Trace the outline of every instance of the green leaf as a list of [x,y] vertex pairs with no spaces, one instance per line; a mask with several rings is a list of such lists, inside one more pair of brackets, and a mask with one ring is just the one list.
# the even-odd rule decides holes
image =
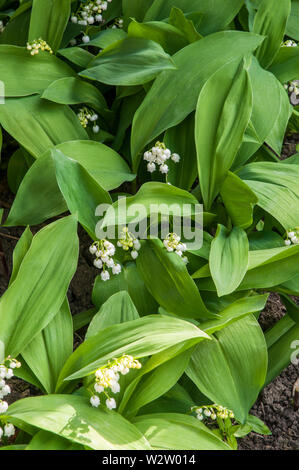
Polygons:
[[135,306],[141,316],[153,314],[157,312],[158,306],[154,299],[147,290],[141,277],[137,269],[135,261],[124,265],[120,274],[116,276],[112,276],[108,281],[103,282],[100,276],[96,277],[92,294],[92,299],[93,303],[98,309],[114,294],[122,290],[126,290],[129,294],[134,303]]
[[181,158],[179,164],[174,164],[170,162],[169,167],[168,180],[172,185],[190,191],[193,184],[197,176],[197,163],[195,142],[194,135],[194,114],[192,113],[179,125],[167,130],[164,137],[164,141],[166,146],[179,154]]
[[[0,57],[1,79],[5,84],[5,94],[6,98],[11,97],[24,96],[42,92],[46,88],[54,81],[66,77],[73,77],[77,74],[68,65],[53,55],[46,53],[40,53],[33,57],[27,49],[11,45],[4,45],[0,44]],[[16,72],[17,70],[21,71],[22,81]]]
[[284,37],[288,17],[289,17],[291,6],[291,0],[281,0],[278,2],[275,0],[262,0],[254,19],[253,32],[267,37],[265,40],[257,50],[256,55],[260,63],[264,68],[268,68],[273,61],[279,50]]
[[[234,18],[244,3],[242,0],[230,0],[229,4],[220,0],[215,0],[212,2],[209,0],[176,0],[175,6],[181,9],[184,13],[197,12],[204,14],[204,18],[200,26],[200,32],[205,35],[224,29]],[[154,19],[161,20],[168,18],[171,10],[174,5],[172,0],[155,0],[151,8],[150,7],[145,17],[146,21]]]
[[221,330],[231,324],[252,313],[261,312],[264,308],[266,304],[268,297],[268,293],[263,295],[250,295],[237,300],[231,303],[225,308],[221,310],[219,318],[205,322],[201,323],[201,328],[208,334],[212,334],[217,331]]
[[298,197],[290,189],[276,184],[266,183],[260,181],[244,180],[244,181],[258,197],[258,205],[263,209],[270,214],[287,230],[298,226],[299,214]]
[[102,306],[100,310],[93,318],[88,328],[85,338],[86,339],[99,333],[103,329],[113,325],[135,320],[139,318],[139,315],[134,304],[131,299],[129,295],[126,291],[121,291],[111,296]]
[[127,33],[122,29],[117,28],[113,29],[112,28],[108,28],[108,29],[103,30],[98,34],[94,36],[93,35],[91,39],[87,44],[83,43],[82,42],[81,46],[95,46],[104,49],[121,40],[126,38],[127,37]]
[[66,361],[73,351],[73,325],[72,318],[67,301],[65,301],[59,311],[51,321],[22,351],[22,356],[45,390],[49,394],[55,392],[56,385],[59,374]]
[[85,168],[76,161],[67,157],[59,150],[56,149],[51,151],[54,162],[57,181],[60,190],[66,202],[69,211],[77,217],[80,223],[92,238],[96,238],[95,232],[98,219],[96,212],[98,205],[103,204],[110,205],[112,201],[108,192],[104,190],[88,172]]
[[138,21],[142,21],[144,18],[145,14],[153,2],[155,0],[143,0],[141,3],[140,0],[122,0],[122,8],[124,16],[124,23],[127,24],[130,20],[133,17],[137,19]]
[[91,84],[77,78],[71,77],[68,77],[56,80],[49,85],[44,91],[41,97],[48,100],[61,104],[73,105],[83,103],[87,104],[93,107],[98,113],[104,117],[110,112],[107,109],[107,104],[105,99],[101,92],[96,87]]
[[[195,136],[197,151],[198,170],[201,190],[206,208],[210,209],[213,201],[219,192],[220,187],[225,179],[227,172],[231,167],[240,146],[252,112],[252,91],[248,73],[244,66],[244,62],[239,60],[231,62],[219,70],[207,80],[199,95],[197,106],[195,124]],[[215,100],[215,91],[221,79],[221,87]]]
[[136,178],[131,172],[127,164],[121,156],[112,149],[105,145],[99,142],[83,140],[78,140],[70,142],[65,142],[56,146],[56,148],[70,158],[77,161],[105,190],[109,191],[117,188],[122,185],[125,181],[131,181]]
[[299,4],[298,0],[292,0],[291,7],[291,13],[288,19],[286,31],[286,34],[295,40],[299,41],[299,29],[298,25],[299,13]]
[[24,155],[24,151],[20,148],[16,150],[9,160],[7,171],[7,176],[8,184],[10,189],[13,193],[17,193],[17,191],[28,169],[28,165]]
[[59,48],[62,38],[70,17],[71,11],[71,0],[33,0],[33,1],[29,32],[29,40],[30,42],[40,38],[44,40],[50,45],[54,52]]
[[33,236],[29,227],[27,227],[24,231],[21,237],[18,241],[16,246],[13,252],[13,268],[9,284],[12,284],[16,278],[17,275],[23,260],[29,249],[31,245],[33,238]]
[[[112,208],[108,210],[102,222],[102,228],[112,225],[119,224],[127,224],[139,221],[144,220],[145,216],[148,217],[155,214],[180,216],[183,212],[184,205],[189,205],[191,214],[198,213],[199,207],[197,199],[191,194],[186,191],[165,183],[155,182],[147,182],[141,186],[136,195],[120,199],[120,200],[112,204]],[[127,210],[124,215],[124,204]]]
[[281,47],[272,64],[269,70],[275,75],[278,79],[283,84],[296,79],[299,75],[299,47]]
[[99,367],[108,363],[111,358],[120,356],[124,354],[130,354],[137,358],[149,356],[160,352],[170,347],[181,343],[185,343],[186,349],[199,341],[210,338],[193,324],[179,319],[161,315],[151,315],[136,320],[111,326],[101,331],[96,335],[91,337],[79,346],[67,361],[61,373],[58,390],[63,389],[66,384],[63,383],[64,380],[72,380],[89,375]]
[[86,68],[95,56],[81,47],[70,47],[63,49],[59,49],[58,54],[64,57],[72,63],[73,63],[81,68]]
[[171,55],[175,53],[179,50],[188,45],[188,41],[180,31],[174,26],[170,24],[158,21],[151,21],[144,23],[139,23],[134,20],[129,24],[128,31],[129,37],[146,38],[156,42],[161,45],[166,52]]
[[[56,168],[53,160],[51,151],[47,152],[33,164],[25,176],[21,184],[5,225],[33,225],[38,224],[54,216],[61,214],[67,210],[67,205],[57,183],[56,176]],[[66,161],[74,166],[79,165],[79,172],[86,171],[91,179],[96,181],[97,185],[97,191],[104,196],[104,190],[110,190],[120,186],[123,182],[132,180],[135,176],[130,173],[130,169],[122,158],[113,150],[101,143],[92,141],[82,141],[78,140],[64,143],[57,146],[54,150],[64,155],[61,160]],[[78,194],[82,193],[83,185]],[[104,189],[99,190],[99,185]],[[94,219],[96,224],[99,219]],[[85,173],[85,178],[89,179]],[[69,177],[66,173],[65,178]]]
[[189,349],[162,364],[156,368],[150,373],[146,375],[139,383],[136,388],[126,409],[126,414],[130,416],[137,414],[138,410],[142,407],[153,401],[168,392],[178,381],[183,374],[188,364],[192,350]]
[[51,432],[73,442],[81,444],[95,450],[135,450],[150,449],[148,442],[137,428],[117,413],[108,410],[104,408],[93,409],[85,397],[69,395],[50,395],[39,397],[32,397],[19,400],[9,407],[7,414],[11,422],[17,422],[19,427],[23,426],[23,423]]
[[[202,38],[202,37],[198,32],[195,27],[193,22],[185,17],[184,13],[179,8],[173,7],[170,12],[169,23],[174,26],[182,32],[188,41],[188,43],[192,43]],[[199,16],[202,20],[202,15],[200,12]]]
[[149,442],[153,449],[160,450],[214,450],[232,450],[229,446],[219,438],[206,426],[194,417],[176,413],[154,413],[149,415],[139,416],[133,420],[134,424],[144,435]]
[[67,211],[67,206],[58,186],[55,175],[55,168],[53,159],[48,156],[42,156],[32,165],[26,174],[20,186],[8,216],[5,222],[4,226],[29,225],[35,225],[60,214]]
[[70,282],[76,268],[78,252],[77,223],[73,217],[66,217],[51,224],[42,229],[33,239],[30,247],[22,262],[15,280],[2,296],[0,303],[0,320],[1,324],[0,343],[5,344],[5,355],[17,356],[42,329],[44,329],[57,313],[65,297]]
[[215,403],[225,406],[234,411],[236,418],[243,424],[246,420],[248,412],[257,398],[259,392],[265,382],[267,367],[267,349],[263,333],[255,317],[251,315],[242,319],[215,333],[214,340],[197,345],[193,353],[187,370],[187,374],[200,390]]
[[211,274],[217,289],[217,293],[219,297],[229,294],[235,291],[240,284],[246,273],[248,264],[248,257],[249,245],[247,236],[245,231],[238,227],[234,227],[231,232],[225,227],[219,223],[217,230],[216,235],[211,245],[210,258],[209,258]]
[[170,56],[164,52],[163,48],[155,42],[148,39],[128,37],[108,47],[102,52],[90,63],[88,68],[80,73],[81,76],[111,85],[119,85],[128,86],[143,84],[152,80],[162,71],[176,68]]
[[36,433],[33,437],[29,444],[26,446],[26,450],[42,450],[46,451],[53,450],[84,450],[83,446],[61,437],[50,432],[41,430]]
[[246,229],[253,223],[253,208],[258,203],[258,199],[254,192],[236,175],[229,171],[221,187],[220,192],[221,197],[234,226]]
[[36,158],[42,155],[45,151],[62,142],[79,139],[88,139],[87,133],[81,125],[75,113],[67,106],[41,100],[38,95],[20,98],[7,98],[4,105],[0,105],[0,122],[5,130]]
[[167,311],[183,318],[195,318],[203,320],[215,317],[205,306],[194,282],[188,272],[185,264],[176,253],[168,253],[160,240],[148,240],[142,247],[137,262],[137,267],[149,291],[159,304]]
[[[184,48],[173,56],[178,70],[166,71],[157,78],[135,115],[133,123],[131,144],[134,172],[138,167],[141,156],[140,153],[146,145],[166,130],[178,124],[196,108],[199,93],[208,78],[225,65],[234,60],[240,59],[245,55],[253,51],[261,42],[263,38],[253,34],[241,32],[227,31],[211,35]],[[198,67],[199,63],[205,64],[205,67]],[[171,115],[168,109],[172,110]]]

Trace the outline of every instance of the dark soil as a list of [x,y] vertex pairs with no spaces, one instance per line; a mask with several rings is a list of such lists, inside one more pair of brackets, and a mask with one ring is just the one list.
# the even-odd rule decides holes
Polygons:
[[[263,436],[253,433],[239,441],[239,450],[251,449],[256,450],[292,450],[299,449],[299,410],[295,411],[292,401],[292,388],[299,375],[299,366],[290,365],[280,376],[262,391],[256,403],[250,412],[257,416],[265,422],[272,432],[272,436]],[[71,283],[68,294],[72,315],[92,307],[91,300],[91,295],[93,284],[97,271],[93,266],[88,250],[90,239],[83,230],[79,227],[80,247],[80,253],[77,271]],[[13,250],[24,228],[0,228],[0,296],[6,290],[12,267],[12,256]],[[285,313],[285,308],[282,304],[278,295],[271,294],[268,303],[259,320],[264,331],[275,324]],[[38,390],[19,379],[13,379],[12,384],[13,393],[10,397],[10,402],[30,396],[38,394]],[[0,206],[9,209],[15,196],[8,190],[5,172],[2,172],[0,183]],[[296,152],[296,145],[299,141],[299,135],[288,138],[285,145],[282,158],[286,158]],[[30,228],[35,234],[43,225]]]

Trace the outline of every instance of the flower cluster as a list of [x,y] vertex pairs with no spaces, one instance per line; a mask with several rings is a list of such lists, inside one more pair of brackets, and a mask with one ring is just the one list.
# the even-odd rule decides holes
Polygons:
[[98,407],[100,404],[100,399],[99,394],[104,393],[106,397],[106,405],[108,409],[116,409],[116,403],[115,399],[110,397],[108,393],[109,388],[113,394],[119,393],[120,389],[119,381],[120,375],[125,375],[130,372],[130,369],[141,369],[141,363],[133,358],[133,356],[125,355],[118,359],[115,359],[112,363],[108,363],[108,366],[96,370],[95,375],[95,379],[94,390],[96,393],[90,398],[90,402],[93,407]]
[[[11,379],[14,375],[13,369],[21,367],[21,363],[18,361],[9,357],[3,361],[0,365],[0,415],[6,413],[8,407],[8,403],[2,399],[11,393],[11,389],[9,385],[5,381]],[[12,423],[5,423],[2,428],[1,421],[2,421],[0,417],[0,441],[3,436],[8,437],[12,437],[15,433],[15,429]]]
[[285,41],[282,45],[284,47],[297,47],[298,44],[293,40],[289,40]]
[[89,0],[91,1],[81,3],[78,11],[71,16],[71,22],[77,24],[85,26],[90,25],[97,23],[104,23],[103,19],[102,12],[108,9],[108,3],[111,3],[112,0]]
[[110,274],[108,270],[110,267],[113,274],[118,275],[121,271],[121,264],[116,264],[112,257],[114,256],[115,252],[115,246],[107,240],[103,239],[93,243],[90,247],[90,253],[95,255],[97,257],[94,261],[94,266],[101,270],[101,278],[104,282],[110,279]]
[[100,128],[97,123],[98,115],[91,110],[86,107],[80,109],[78,114],[77,115],[82,126],[85,128],[87,127],[89,122],[93,123],[93,127],[92,129],[94,133],[98,133],[100,129]]
[[224,419],[230,418],[234,418],[234,413],[230,410],[222,406],[215,404],[211,405],[210,405],[198,407],[193,407],[192,406],[191,411],[195,411],[197,419],[201,421],[207,419],[216,420],[217,418]]
[[124,227],[120,238],[117,243],[117,246],[122,248],[125,251],[131,251],[130,253],[132,258],[135,259],[138,257],[138,252],[141,247],[140,241],[131,233],[129,231],[127,227]]
[[50,52],[48,53],[53,54],[53,52],[51,48],[43,39],[39,38],[39,39],[33,41],[29,43],[28,41],[27,46],[27,50],[31,52],[29,53],[33,56],[39,53],[40,49],[42,51]]
[[174,233],[169,233],[163,242],[164,246],[167,250],[169,252],[174,252],[181,257],[182,257],[182,260],[186,263],[188,263],[188,259],[185,255],[184,257],[183,254],[187,249],[187,248],[186,244],[181,242],[181,237]]
[[285,245],[288,246],[293,245],[291,244],[295,245],[299,244],[299,227],[296,227],[296,228],[287,232],[287,237],[285,241]]
[[115,21],[115,22],[112,27],[112,29],[122,29],[123,27],[123,25],[124,23],[122,18],[117,18]]
[[169,170],[169,166],[165,163],[170,159],[177,164],[180,160],[180,156],[176,153],[172,153],[170,149],[166,148],[165,144],[160,142],[156,142],[155,146],[151,150],[144,153],[144,160],[148,162],[147,167],[148,172],[153,173],[156,169],[156,165],[160,166],[159,167],[159,171],[163,174],[167,174]]
[[0,20],[0,34],[4,31],[5,27],[3,21]]
[[288,92],[291,104],[295,106],[299,104],[299,80],[295,80],[288,83],[284,84],[284,87],[287,92]]

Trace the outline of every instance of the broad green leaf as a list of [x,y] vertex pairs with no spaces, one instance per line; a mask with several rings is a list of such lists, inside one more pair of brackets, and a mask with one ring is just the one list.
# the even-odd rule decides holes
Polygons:
[[126,420],[119,414],[101,407],[98,409],[92,408],[88,401],[85,397],[70,395],[50,395],[39,397],[32,397],[19,400],[9,407],[7,414],[11,422],[16,421],[20,427],[27,424],[43,430],[51,432],[73,442],[87,446],[95,450],[135,450],[150,449],[148,442],[137,428]]
[[[120,199],[112,205],[111,210],[108,210],[102,222],[102,227],[118,224],[131,223],[144,220],[144,218],[154,214],[182,216],[184,207],[188,205],[190,209],[190,216],[200,210],[197,199],[191,194],[186,191],[165,183],[155,182],[149,182],[142,185],[136,195]],[[124,213],[124,207],[128,210]]]
[[[243,61],[236,60],[229,63],[219,70],[208,79],[201,91],[198,99],[195,122],[195,136],[200,186],[206,208],[210,209],[213,201],[219,192],[220,187],[224,181],[228,170],[232,165],[240,146],[252,112],[252,91],[249,76]],[[217,100],[214,95],[220,80],[222,88],[218,91]]]
[[219,318],[205,322],[201,323],[201,327],[206,333],[211,334],[215,333],[217,331],[221,330],[231,324],[252,313],[261,312],[264,308],[266,304],[268,297],[268,293],[263,295],[250,295],[237,300],[231,303],[225,308],[221,310]]
[[246,229],[253,223],[253,208],[258,203],[258,199],[254,192],[236,175],[229,171],[221,187],[220,192],[221,197],[234,226]]
[[59,48],[64,32],[69,20],[71,12],[71,0],[33,0],[29,32],[29,40],[30,42],[40,38],[44,40],[50,45],[54,52]]
[[148,39],[128,37],[108,47],[102,52],[90,63],[88,68],[80,73],[81,76],[111,85],[137,85],[146,83],[154,79],[160,72],[171,69],[175,69],[176,67],[170,56],[166,54],[161,46],[155,42]]
[[[188,41],[188,43],[192,43],[202,38],[202,37],[198,32],[194,25],[193,21],[186,18],[183,12],[179,8],[173,7],[170,13],[169,23],[174,26],[182,32]],[[200,23],[203,15],[199,12],[199,19],[198,23]]]
[[0,340],[5,346],[5,353],[16,357],[40,331],[44,329],[57,313],[65,297],[68,287],[77,265],[78,247],[77,227],[76,220],[71,216],[57,221],[43,228],[33,239],[30,247],[22,262],[15,280],[2,296],[0,303],[0,319],[1,323]]
[[242,319],[215,333],[213,341],[206,342],[196,346],[187,369],[187,374],[200,390],[214,402],[233,410],[236,417],[241,423],[245,422],[248,412],[255,401],[265,381],[267,368],[267,349],[263,333],[255,317],[251,315]]
[[203,320],[215,317],[213,313],[209,312],[203,302],[200,294],[194,282],[188,272],[185,264],[176,253],[168,253],[160,240],[148,240],[142,247],[137,262],[137,267],[149,291],[159,304],[167,311],[183,318],[195,318]]
[[194,133],[194,114],[192,113],[179,125],[167,130],[164,137],[165,145],[174,152],[180,155],[181,159],[177,164],[170,162],[169,166],[168,181],[175,186],[186,190],[190,190],[197,176],[197,163]]
[[151,21],[144,23],[139,23],[134,20],[129,24],[128,31],[129,37],[133,37],[146,38],[156,42],[160,44],[167,53],[171,55],[175,53],[179,50],[188,45],[188,41],[180,31],[174,26],[170,24],[158,21]]
[[70,47],[63,49],[59,49],[58,54],[64,57],[72,63],[79,66],[81,68],[86,68],[95,56],[86,50],[79,47]]
[[92,37],[90,41],[86,44],[82,43],[81,46],[95,46],[104,49],[121,40],[126,38],[127,37],[127,33],[122,29],[114,28],[116,29],[109,28],[104,30],[103,30],[98,34],[97,35]]
[[234,292],[241,282],[247,270],[249,245],[247,236],[245,231],[239,227],[235,227],[230,231],[225,227],[219,224],[217,230],[216,235],[211,245],[210,257],[209,259],[211,274],[216,286],[218,295],[220,297]]
[[132,17],[139,21],[143,20],[146,13],[146,12],[152,4],[154,0],[143,0],[141,3],[140,0],[122,0],[122,8],[124,16],[124,21],[126,25],[129,22]]
[[286,31],[286,34],[295,40],[299,41],[299,28],[298,24],[299,18],[299,4],[298,0],[292,0],[291,7],[291,13],[288,19]]
[[244,180],[248,180],[257,181],[265,183],[269,183],[285,187],[286,188],[293,192],[299,197],[299,189],[298,185],[299,171],[299,166],[289,165],[288,163],[276,162],[257,162],[246,165],[238,171],[238,176]]
[[176,413],[154,413],[149,415],[139,416],[133,420],[134,424],[144,435],[149,442],[153,449],[160,450],[214,450],[232,450],[229,446],[218,437],[207,427],[194,417]]
[[17,191],[28,169],[28,165],[24,155],[24,151],[20,148],[16,150],[9,160],[7,171],[7,176],[8,184],[10,189],[13,193],[17,193]]
[[289,189],[280,185],[245,179],[244,181],[258,197],[258,205],[263,209],[270,214],[287,230],[295,227],[298,225],[299,215],[298,197]]
[[103,329],[113,325],[130,321],[138,319],[139,315],[134,304],[129,295],[126,291],[121,291],[111,296],[105,303],[104,303],[99,311],[93,318],[88,328],[85,338],[86,339],[97,334]]
[[[217,31],[224,29],[234,18],[243,5],[243,0],[230,0],[229,4],[220,0],[215,0],[212,2],[209,0],[176,0],[175,6],[181,9],[184,13],[199,12],[204,14],[204,18],[201,24],[200,32],[205,35]],[[150,8],[145,16],[146,21],[155,19],[159,20],[163,20],[169,17],[170,12],[175,3],[171,0],[155,0],[151,8]]]
[[33,164],[26,174],[20,186],[8,216],[5,222],[4,226],[29,225],[34,225],[39,224],[48,219],[67,211],[67,206],[58,186],[55,175],[55,167],[52,158],[46,156],[42,156]]
[[13,268],[9,284],[13,283],[17,275],[23,260],[29,249],[31,245],[33,238],[32,232],[31,231],[29,227],[27,227],[18,241],[16,246],[13,252]]
[[[262,250],[262,249],[251,251],[249,253],[249,257],[248,270],[243,280],[237,290],[262,289],[272,287],[283,283],[293,278],[298,274],[299,246],[294,246],[268,249]],[[197,283],[200,289],[211,291],[215,290],[215,286],[210,277],[206,279],[200,279]],[[203,277],[209,276],[209,268],[206,272]]]
[[289,81],[297,79],[299,75],[299,47],[281,47],[272,64],[269,70],[278,78],[283,85]]
[[288,17],[289,17],[291,6],[291,0],[281,0],[278,2],[275,0],[262,0],[254,19],[253,30],[256,33],[267,37],[256,52],[256,56],[263,67],[268,68],[273,61],[279,50],[284,37]]
[[[51,151],[47,152],[32,165],[22,182],[8,217],[6,221],[6,225],[33,225],[38,224],[54,216],[61,214],[67,210],[67,205],[57,183],[55,167],[52,156]],[[113,150],[101,143],[92,141],[83,141],[77,140],[64,143],[56,146],[56,150],[62,152],[69,162],[75,161],[83,167],[93,180],[105,190],[110,190],[120,186],[123,182],[132,180],[135,176],[131,174],[129,168],[123,159]]]
[[68,157],[76,161],[85,168],[92,177],[107,191],[117,188],[126,181],[131,181],[136,177],[131,172],[127,164],[119,154],[107,146],[99,142],[83,140],[75,140],[77,141],[67,142],[60,144],[55,147]]
[[95,239],[96,226],[98,222],[98,218],[96,215],[96,209],[100,204],[104,204],[108,205],[112,202],[109,193],[102,188],[97,182],[88,172],[85,168],[76,161],[67,157],[59,150],[56,149],[51,151],[54,162],[57,181],[60,190],[66,202],[69,211],[77,217],[80,223],[91,237]]
[[0,105],[0,122],[5,130],[36,158],[40,156],[47,150],[60,143],[71,140],[81,139],[83,140],[88,139],[87,133],[81,125],[78,118],[74,112],[67,106],[41,100],[39,95],[20,98],[7,98],[4,105]]
[[59,311],[51,321],[22,351],[22,356],[45,390],[49,394],[55,392],[56,385],[59,374],[66,361],[73,351],[73,325],[72,318],[67,301],[65,301]]
[[98,309],[114,294],[122,290],[126,290],[129,294],[140,316],[148,315],[156,313],[158,310],[158,305],[147,289],[137,269],[135,261],[124,265],[120,274],[116,276],[112,276],[109,281],[102,281],[101,276],[96,277],[92,294],[92,300],[94,304]]
[[[11,97],[24,96],[42,92],[46,88],[54,81],[66,77],[73,77],[77,74],[68,65],[53,55],[45,52],[32,57],[26,48],[9,45],[4,45],[0,44],[0,57],[1,79],[5,84],[5,97]],[[21,81],[17,71],[21,71],[22,80]]]
[[106,100],[100,91],[90,83],[84,81],[74,77],[66,77],[53,82],[46,88],[41,96],[42,98],[61,104],[73,105],[83,103],[90,105],[101,115],[105,117],[108,113]]
[[[253,95],[253,106],[251,120],[244,137],[244,141],[239,151],[234,164],[233,169],[239,168],[252,156],[271,135],[272,130],[278,127],[284,132],[290,116],[290,104],[287,94],[275,76],[261,67],[255,57],[253,56],[249,72]],[[271,138],[271,144],[274,151],[280,154],[281,148],[281,141],[278,146]]]
[[26,447],[26,450],[41,450],[45,451],[54,450],[84,450],[83,446],[75,443],[60,436],[47,431],[40,430],[35,434],[30,442]]
[[150,373],[145,375],[136,387],[126,408],[126,416],[130,416],[136,414],[139,409],[163,395],[171,389],[178,381],[184,372],[188,364],[192,350],[189,349],[162,364],[156,368]]
[[[146,145],[166,130],[178,124],[196,108],[199,93],[208,78],[225,65],[234,60],[240,59],[245,55],[251,52],[262,42],[263,38],[250,33],[227,31],[211,35],[184,48],[173,56],[178,70],[166,71],[157,78],[135,116],[133,124],[131,144],[134,172],[138,167],[141,156],[140,153]],[[206,65],[203,67],[198,67],[199,62]]]
[[67,361],[61,373],[59,384],[58,391],[65,387],[64,380],[72,380],[89,375],[99,367],[108,363],[111,358],[118,357],[124,354],[129,354],[137,358],[153,355],[180,343],[184,343],[186,349],[196,343],[204,339],[209,339],[209,336],[204,333],[194,325],[181,319],[160,315],[150,315],[136,320],[111,326],[101,331],[96,335],[91,337],[79,346]]

